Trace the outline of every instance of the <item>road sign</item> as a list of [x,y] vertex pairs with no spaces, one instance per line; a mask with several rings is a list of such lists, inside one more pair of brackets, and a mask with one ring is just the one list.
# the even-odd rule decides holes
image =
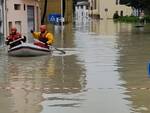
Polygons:
[[48,17],[48,21],[52,23],[57,23],[61,22],[61,14],[49,14]]
[[148,62],[147,70],[148,74],[148,77],[150,77],[150,62]]

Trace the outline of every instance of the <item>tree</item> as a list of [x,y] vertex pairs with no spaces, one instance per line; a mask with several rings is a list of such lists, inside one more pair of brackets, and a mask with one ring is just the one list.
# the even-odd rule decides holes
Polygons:
[[124,4],[128,6],[130,6],[136,9],[144,10],[145,12],[150,13],[150,0],[120,0],[120,4]]
[[125,5],[133,7],[137,9],[141,9],[143,7],[141,3],[141,0],[120,0],[120,4],[127,4]]
[[141,5],[142,5],[145,12],[145,13],[150,14],[150,0],[140,0]]

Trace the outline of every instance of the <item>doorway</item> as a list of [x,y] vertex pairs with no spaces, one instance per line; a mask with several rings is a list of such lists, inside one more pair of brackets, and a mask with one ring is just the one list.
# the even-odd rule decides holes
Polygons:
[[[34,6],[30,5],[28,5],[27,8],[27,15],[28,29],[28,37],[31,37],[31,33],[30,32],[31,28],[33,30],[35,30],[35,17],[34,19],[35,15],[34,11],[35,12]],[[28,38],[28,41],[31,42],[34,40],[32,38]]]

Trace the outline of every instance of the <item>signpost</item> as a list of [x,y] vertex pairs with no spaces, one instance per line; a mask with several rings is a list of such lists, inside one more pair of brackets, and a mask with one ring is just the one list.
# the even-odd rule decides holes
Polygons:
[[55,13],[53,14],[49,14],[48,17],[48,21],[51,23],[56,24],[61,23],[61,14],[57,14]]
[[150,77],[150,62],[148,62],[147,69],[149,79]]

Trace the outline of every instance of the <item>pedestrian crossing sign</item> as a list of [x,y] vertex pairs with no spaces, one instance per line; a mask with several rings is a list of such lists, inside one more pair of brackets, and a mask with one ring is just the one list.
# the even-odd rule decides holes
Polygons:
[[52,23],[57,23],[61,22],[61,14],[49,14],[48,17],[48,21]]

